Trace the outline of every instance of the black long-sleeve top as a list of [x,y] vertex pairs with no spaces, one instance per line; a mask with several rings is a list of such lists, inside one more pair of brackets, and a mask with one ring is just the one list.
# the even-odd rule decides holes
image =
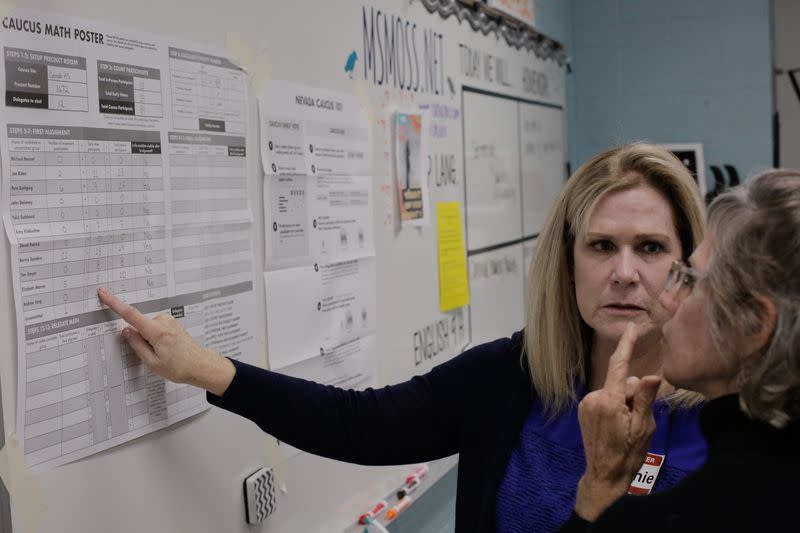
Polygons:
[[344,390],[280,374],[235,361],[236,375],[223,396],[206,395],[210,403],[250,419],[262,429],[280,440],[311,453],[342,461],[367,465],[405,464],[429,461],[459,453],[456,505],[456,529],[461,533],[495,531],[496,494],[507,464],[533,400],[533,390],[522,348],[522,331],[509,338],[501,339],[474,348],[436,367],[426,374],[396,385],[362,391]]
[[766,423],[750,419],[741,411],[737,394],[714,399],[706,405],[701,413],[701,427],[709,445],[707,460],[701,468],[671,489],[646,496],[625,496],[614,503],[592,524],[583,521],[574,513],[561,532],[690,532],[699,531],[751,532],[800,531],[800,520],[797,513],[800,473],[800,420],[795,420],[783,429],[777,429]]

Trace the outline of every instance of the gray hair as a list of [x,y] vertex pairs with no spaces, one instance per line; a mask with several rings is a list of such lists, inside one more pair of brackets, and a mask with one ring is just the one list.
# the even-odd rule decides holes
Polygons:
[[709,234],[714,236],[713,253],[709,265],[707,284],[710,294],[711,334],[715,345],[721,353],[731,356],[736,353],[737,334],[751,334],[761,330],[764,318],[764,308],[757,296],[767,297],[774,303],[777,313],[776,326],[761,356],[744,363],[737,376],[741,408],[753,418],[765,421],[776,427],[783,427],[791,420],[800,418],[800,170],[777,169],[765,172],[751,179],[744,185],[718,196],[709,208]]

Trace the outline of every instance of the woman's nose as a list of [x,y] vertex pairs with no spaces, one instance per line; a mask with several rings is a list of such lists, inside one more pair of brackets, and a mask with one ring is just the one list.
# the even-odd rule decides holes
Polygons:
[[619,284],[627,285],[639,281],[637,261],[635,255],[632,251],[622,249],[617,256],[612,273],[612,281]]

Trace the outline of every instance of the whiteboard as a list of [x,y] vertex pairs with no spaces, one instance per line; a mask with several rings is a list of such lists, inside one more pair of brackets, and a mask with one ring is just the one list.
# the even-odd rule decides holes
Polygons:
[[[381,385],[407,380],[460,353],[465,346],[511,333],[522,325],[525,266],[544,214],[564,180],[565,75],[557,62],[514,47],[496,33],[476,31],[467,20],[429,12],[422,3],[397,0],[314,2],[231,0],[223,4],[185,0],[166,2],[143,0],[132,5],[98,0],[71,1],[29,0],[19,5],[223,48],[252,76],[247,110],[247,177],[253,223],[250,234],[256,259],[254,275],[255,315],[264,327],[255,340],[259,353],[242,355],[245,361],[268,365],[264,284],[263,174],[259,157],[256,88],[276,79],[355,94],[370,119],[373,148],[373,198],[377,283],[377,381]],[[39,530],[71,532],[128,531],[355,531],[354,519],[376,501],[392,493],[412,469],[411,465],[378,468],[350,465],[302,453],[283,459],[265,451],[267,439],[251,422],[214,408],[176,425],[35,476],[46,509]],[[390,115],[395,111],[423,109],[429,118],[428,185],[432,202],[455,201],[463,203],[473,306],[446,313],[440,312],[435,225],[397,228]],[[0,269],[5,305],[0,313],[0,337],[7,340],[0,361],[3,416],[7,433],[14,431],[17,392],[16,325],[11,295],[10,248],[6,239],[0,249]],[[245,524],[241,481],[269,461],[284,462],[287,492],[279,494],[277,511],[259,527]],[[476,167],[466,158],[471,149],[495,141],[495,159]],[[420,493],[457,464],[455,457],[432,463]],[[525,147],[544,143],[552,148],[546,159]],[[389,28],[396,29],[394,55],[388,53]],[[353,50],[359,57],[348,73],[346,62]],[[499,212],[485,195],[494,195],[504,206]],[[482,269],[491,274],[479,280],[472,275]],[[493,176],[489,185],[481,179],[483,171]],[[13,531],[25,531],[17,519]]]
[[520,199],[521,191],[518,117],[519,113],[518,104],[513,100],[466,91],[463,104],[464,116],[467,229],[467,246],[469,250],[481,249],[498,243],[509,242],[522,237],[522,230],[520,226],[522,203]]

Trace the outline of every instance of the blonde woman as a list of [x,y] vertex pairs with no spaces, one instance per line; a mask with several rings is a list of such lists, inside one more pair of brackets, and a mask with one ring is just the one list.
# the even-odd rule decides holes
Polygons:
[[[709,234],[686,263],[676,262],[660,300],[673,315],[664,325],[663,378],[701,394],[709,401],[702,407],[701,426],[709,445],[708,460],[699,470],[672,489],[644,498],[623,498],[609,507],[612,501],[624,495],[652,431],[648,400],[644,395],[629,406],[625,396],[626,367],[635,336],[633,327],[622,339],[603,387],[586,396],[580,405],[580,423],[587,452],[587,467],[578,491],[576,511],[564,531],[641,531],[643,524],[648,531],[773,531],[796,530],[796,479],[800,469],[800,215],[800,170],[778,169],[761,174],[743,186],[716,197],[709,210]],[[660,377],[646,376],[641,379],[655,387]]]
[[[266,432],[301,449],[337,460],[374,465],[414,463],[460,454],[456,506],[457,532],[489,532],[544,531],[556,529],[570,514],[585,461],[575,407],[583,395],[602,386],[608,361],[629,320],[644,324],[629,366],[634,377],[661,373],[659,317],[655,313],[655,300],[673,261],[686,259],[703,236],[704,208],[696,185],[684,166],[668,152],[640,142],[601,153],[582,165],[566,184],[543,229],[529,275],[527,326],[524,331],[471,349],[427,373],[400,384],[362,392],[348,391],[291,378],[229,359],[195,344],[175,320],[164,314],[150,320],[101,289],[99,298],[131,324],[122,334],[150,369],[170,380],[206,388],[211,403],[253,420]],[[671,486],[702,463],[706,450],[698,428],[694,399],[663,384],[655,410],[658,424],[651,451],[665,460],[652,487],[655,491]]]

